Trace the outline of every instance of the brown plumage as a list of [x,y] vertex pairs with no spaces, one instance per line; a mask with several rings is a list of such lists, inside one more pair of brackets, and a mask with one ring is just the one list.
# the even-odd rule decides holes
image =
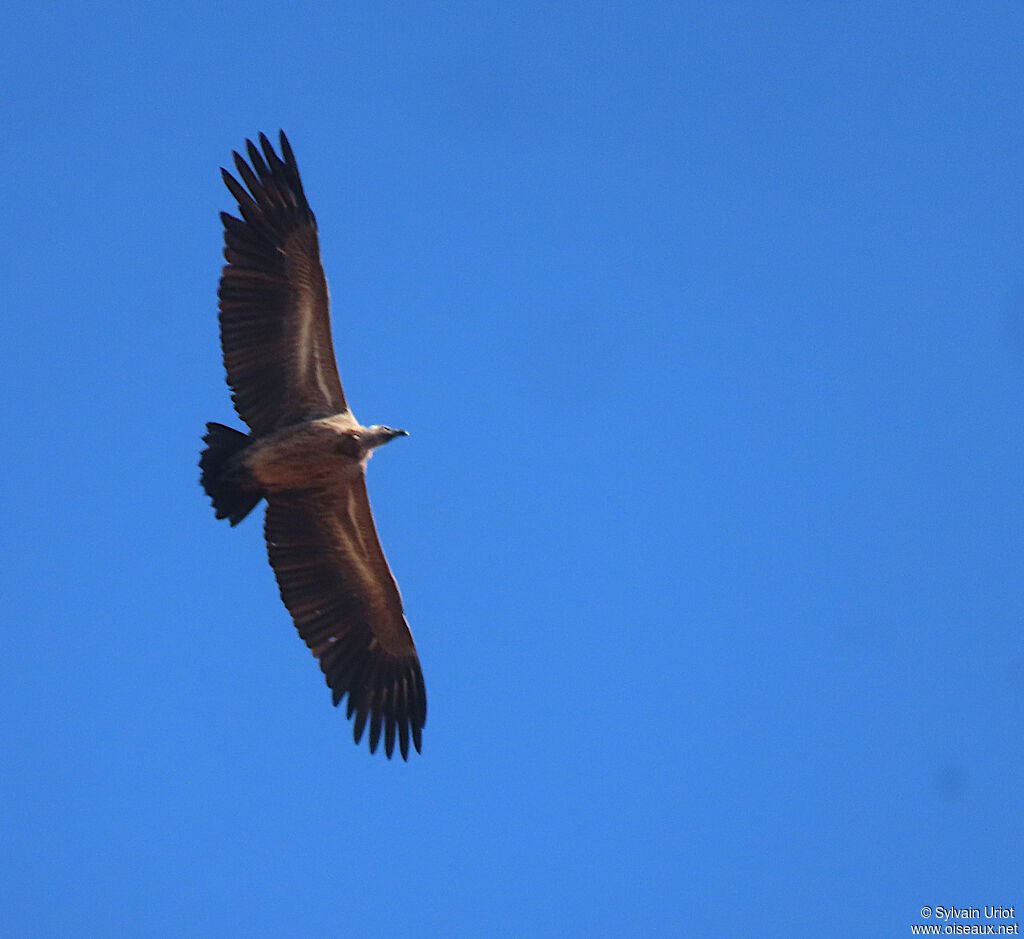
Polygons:
[[419,660],[403,611],[401,597],[378,540],[365,485],[365,468],[373,450],[406,432],[379,425],[360,426],[346,405],[332,346],[327,285],[320,259],[316,222],[306,200],[291,146],[281,131],[279,156],[262,133],[259,148],[247,140],[248,162],[236,152],[233,157],[241,182],[224,169],[223,180],[237,201],[241,219],[222,213],[226,261],[219,288],[221,341],[225,367],[236,410],[251,432],[247,435],[219,424],[208,424],[200,461],[202,483],[218,515],[236,525],[265,497],[267,501],[265,532],[270,563],[298,632],[320,664],[336,705],[345,697],[357,744],[368,724],[371,753],[382,739],[389,759],[397,740],[402,759],[407,759],[410,739],[418,752],[426,716],[426,696]]

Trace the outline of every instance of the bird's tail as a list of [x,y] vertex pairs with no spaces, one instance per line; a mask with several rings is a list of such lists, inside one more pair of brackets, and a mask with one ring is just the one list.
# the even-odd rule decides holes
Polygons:
[[232,527],[246,517],[262,498],[262,493],[243,485],[235,457],[250,443],[250,438],[242,432],[218,423],[207,423],[207,432],[202,441],[209,445],[200,454],[201,484],[212,501],[217,519],[228,518]]

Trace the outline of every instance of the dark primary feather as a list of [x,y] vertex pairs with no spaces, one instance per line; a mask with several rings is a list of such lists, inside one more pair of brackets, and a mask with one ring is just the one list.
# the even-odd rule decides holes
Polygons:
[[426,718],[426,695],[417,653],[403,613],[399,592],[381,550],[371,515],[363,477],[359,475],[345,490],[269,494],[265,531],[270,562],[276,573],[282,597],[302,638],[318,658],[336,705],[347,695],[347,715],[354,718],[353,735],[358,744],[368,723],[370,751],[375,752],[383,732],[385,753],[390,757],[397,741],[403,760],[408,756],[410,737],[417,752],[421,747],[421,734]]
[[320,259],[316,222],[306,199],[292,150],[283,131],[280,135],[281,158],[264,135],[258,136],[262,151],[247,140],[248,164],[238,152],[233,155],[240,182],[225,169],[221,171],[224,181],[238,203],[241,219],[222,212],[226,261],[219,288],[221,338],[225,366],[237,412],[256,434],[265,434],[290,423],[340,413],[346,406],[335,360],[330,331],[328,290]]

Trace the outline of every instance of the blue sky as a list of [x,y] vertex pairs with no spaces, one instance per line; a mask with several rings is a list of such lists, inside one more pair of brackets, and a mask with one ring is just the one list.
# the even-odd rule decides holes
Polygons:
[[[8,4],[0,14],[5,273],[2,285],[3,512],[0,893],[4,932],[15,936],[904,935],[924,905],[1023,905],[1024,537],[1024,6],[978,3],[472,4]],[[216,520],[196,481],[203,422],[235,422],[221,368],[216,319],[220,210],[233,208],[217,172],[249,135],[288,131],[320,226],[342,377],[358,418],[411,430],[372,462],[368,488],[420,652],[430,699],[423,754],[402,765],[357,747],[279,600],[256,517],[233,530]]]

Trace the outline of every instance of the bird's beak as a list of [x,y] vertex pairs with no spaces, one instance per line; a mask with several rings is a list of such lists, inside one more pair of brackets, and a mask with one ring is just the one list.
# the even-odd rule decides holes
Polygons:
[[393,437],[404,436],[410,436],[407,430],[393,430]]

